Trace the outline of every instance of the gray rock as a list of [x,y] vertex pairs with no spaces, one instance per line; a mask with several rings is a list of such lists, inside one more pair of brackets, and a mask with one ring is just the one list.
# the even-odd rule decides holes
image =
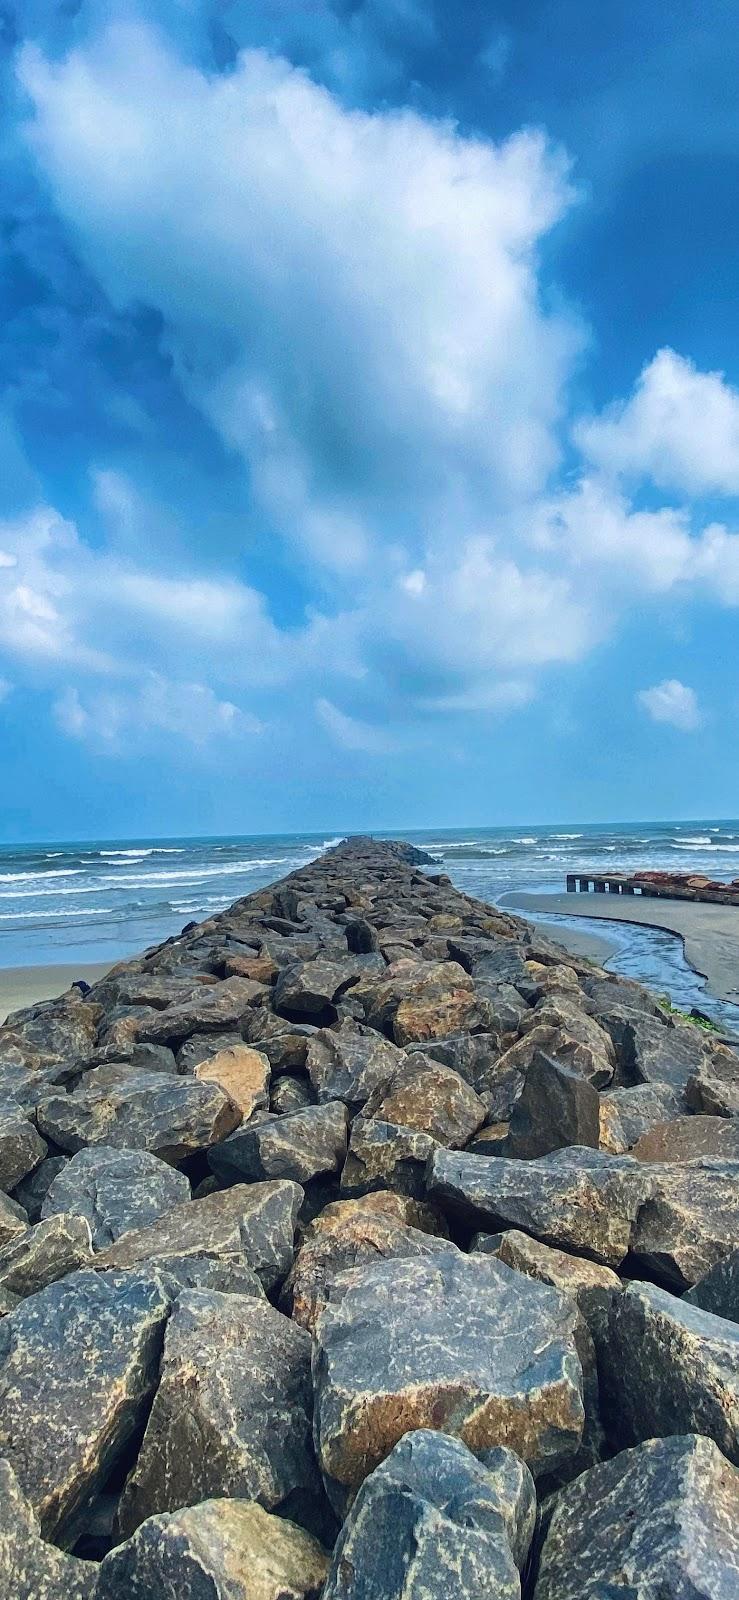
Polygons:
[[445,1600],[520,1600],[519,1568],[527,1554],[534,1527],[536,1500],[531,1474],[515,1454],[504,1447],[490,1452],[486,1466],[479,1462],[460,1441],[440,1433],[422,1430],[406,1433],[384,1461],[363,1482],[337,1541],[322,1600]]
[[306,1058],[308,1076],[319,1103],[340,1099],[353,1111],[360,1109],[378,1085],[384,1083],[396,1068],[405,1062],[405,1053],[372,1029],[351,1021],[345,1021],[335,1028],[319,1030],[308,1043]]
[[97,1268],[127,1270],[152,1263],[166,1267],[169,1261],[204,1256],[253,1268],[268,1292],[281,1282],[292,1264],[294,1231],[302,1198],[302,1189],[291,1181],[281,1180],[261,1184],[239,1185],[178,1206],[149,1226],[123,1235],[96,1259]]
[[642,1136],[663,1121],[680,1115],[685,1108],[684,1095],[669,1084],[646,1083],[612,1090],[600,1095],[600,1144],[602,1149],[618,1154],[630,1151]]
[[53,1181],[66,1165],[69,1158],[64,1155],[47,1157],[15,1187],[12,1198],[26,1211],[30,1223],[40,1221],[43,1202]]
[[633,1283],[613,1298],[607,1327],[598,1351],[604,1407],[611,1434],[617,1446],[631,1445],[649,1437],[695,1432],[713,1438],[728,1459],[739,1462],[739,1326],[696,1307],[649,1283]]
[[0,1248],[28,1229],[28,1217],[23,1207],[4,1193],[0,1192]]
[[47,1152],[47,1147],[34,1125],[30,1122],[17,1102],[11,1100],[0,1103],[0,1189],[6,1192],[12,1189],[43,1160]]
[[684,1092],[689,1079],[705,1063],[709,1050],[705,1035],[697,1027],[688,1025],[666,1027],[663,1022],[644,1016],[629,1021],[624,1027],[621,1048],[621,1073],[632,1082],[658,1083],[667,1084],[678,1092]]
[[542,1051],[537,1051],[527,1072],[522,1092],[513,1108],[505,1154],[517,1159],[532,1159],[568,1145],[599,1147],[599,1095],[591,1083]]
[[74,1092],[49,1097],[38,1106],[38,1126],[61,1147],[73,1153],[90,1146],[104,1145],[119,1148],[149,1151],[172,1165],[226,1137],[238,1124],[242,1114],[218,1084],[148,1072],[135,1072],[124,1066],[109,1065],[90,1070]]
[[364,1116],[424,1132],[445,1146],[454,1148],[464,1146],[485,1120],[486,1111],[483,1102],[456,1070],[416,1051],[394,1070],[388,1079],[373,1090],[364,1107]]
[[241,1033],[232,1030],[224,1033],[201,1034],[197,1033],[186,1039],[177,1051],[176,1064],[178,1072],[187,1075],[193,1074],[196,1067],[224,1050],[238,1048],[244,1043]]
[[22,1299],[32,1295],[49,1284],[88,1264],[93,1256],[89,1225],[83,1217],[75,1215],[60,1215],[39,1223],[0,1248],[0,1289]]
[[356,957],[348,957],[344,960],[319,956],[311,960],[296,962],[285,967],[280,972],[274,988],[274,1007],[279,1014],[292,1020],[325,1021],[329,1012],[335,1015],[334,1004],[362,975],[363,968]]
[[490,1033],[478,1034],[457,1034],[444,1039],[429,1040],[422,1044],[409,1044],[405,1054],[412,1059],[418,1052],[427,1058],[438,1061],[458,1073],[473,1089],[481,1073],[487,1070],[500,1053],[499,1035]]
[[739,1476],[709,1439],[691,1436],[651,1440],[587,1471],[558,1496],[542,1552],[534,1600],[627,1600],[732,1600],[739,1580]]
[[686,1089],[686,1098],[688,1106],[693,1112],[728,1117],[739,1114],[739,1058],[733,1050],[715,1050],[688,1081]]
[[6,1456],[34,1510],[45,1537],[63,1537],[65,1527],[83,1502],[104,1482],[145,1415],[156,1380],[164,1326],[170,1303],[160,1283],[150,1276],[104,1278],[84,1270],[40,1290],[0,1322],[0,1455]]
[[639,1164],[650,1176],[652,1191],[637,1215],[630,1249],[640,1265],[680,1291],[694,1283],[734,1248],[739,1232],[739,1161],[701,1159],[682,1165],[665,1163]]
[[100,1568],[100,1600],[206,1600],[318,1600],[328,1565],[327,1555],[313,1537],[287,1520],[266,1513],[258,1504],[240,1499],[216,1499],[172,1514],[153,1517],[144,1522],[132,1537],[106,1556]]
[[584,1319],[593,1330],[598,1330],[609,1313],[612,1293],[621,1289],[621,1279],[609,1268],[544,1244],[515,1229],[496,1235],[480,1235],[473,1241],[472,1250],[492,1254],[509,1267],[550,1285],[574,1298]]
[[739,1247],[719,1262],[684,1295],[685,1301],[717,1316],[739,1323]]
[[215,1290],[219,1293],[264,1298],[265,1292],[261,1282],[255,1271],[245,1263],[202,1255],[170,1256],[155,1269],[160,1273],[173,1302],[178,1299],[181,1291],[187,1289]]
[[243,977],[231,977],[215,984],[199,988],[190,999],[168,1006],[166,1010],[146,1012],[141,1006],[141,1022],[134,1035],[134,1042],[162,1043],[174,1048],[192,1034],[206,1032],[223,1032],[236,1026],[238,1031],[251,1006],[260,1001],[268,992],[265,986]]
[[275,1079],[270,1088],[270,1110],[277,1115],[284,1115],[315,1103],[315,1098],[307,1077],[287,1073]]
[[8,1460],[0,1460],[0,1594],[7,1600],[92,1600],[97,1586],[98,1568],[95,1563],[79,1560],[44,1542],[35,1513],[24,1495]]
[[421,1199],[425,1195],[427,1166],[432,1153],[440,1147],[430,1135],[359,1115],[353,1125],[345,1164],[341,1178],[341,1193],[347,1197],[361,1195],[383,1189]]
[[517,1227],[548,1244],[585,1255],[617,1267],[630,1250],[636,1220],[653,1187],[651,1170],[625,1156],[620,1157],[585,1149],[561,1150],[533,1161],[519,1161],[452,1152],[436,1148],[429,1164],[428,1199],[472,1226],[488,1231]]
[[190,1187],[187,1177],[147,1151],[122,1150],[99,1145],[80,1151],[63,1165],[63,1169],[52,1182],[42,1206],[42,1217],[47,1218],[61,1212],[73,1212],[88,1220],[94,1248],[100,1250],[111,1244],[124,1232],[147,1226],[179,1203],[190,1200]]
[[311,1342],[307,1333],[264,1301],[208,1291],[183,1291],[173,1310],[166,1334],[161,1378],[138,1459],[124,1489],[119,1512],[119,1529],[125,1537],[147,1517],[217,1496],[255,1500],[267,1510],[277,1511],[313,1529],[328,1517],[312,1444]]
[[208,1160],[212,1171],[223,1181],[256,1181],[272,1178],[290,1178],[302,1184],[319,1175],[339,1171],[345,1159],[347,1146],[347,1110],[342,1102],[307,1107],[282,1116],[262,1115],[252,1118],[223,1142],[210,1150]]
[[12,1014],[0,1030],[0,1059],[10,1058],[24,1062],[32,1071],[48,1066],[56,1069],[62,1065],[78,1069],[90,1059],[95,1047],[97,1029],[102,1007],[85,1000],[78,989],[73,988],[58,998],[37,1004]]
[[582,1373],[573,1335],[579,1313],[572,1301],[553,1289],[524,1278],[494,1260],[450,1250],[428,1259],[391,1260],[342,1275],[333,1285],[328,1304],[317,1324],[314,1363],[316,1443],[329,1494],[338,1509],[350,1501],[361,1483],[409,1429],[428,1427],[460,1437],[476,1454],[505,1440],[536,1474],[558,1469],[578,1450],[583,1430]]

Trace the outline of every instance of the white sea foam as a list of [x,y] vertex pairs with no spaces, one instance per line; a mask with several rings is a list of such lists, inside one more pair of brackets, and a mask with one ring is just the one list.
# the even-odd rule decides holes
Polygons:
[[52,878],[66,877],[79,874],[82,869],[63,868],[47,871],[43,870],[17,873],[0,873],[0,882],[25,882],[39,879],[43,881]]

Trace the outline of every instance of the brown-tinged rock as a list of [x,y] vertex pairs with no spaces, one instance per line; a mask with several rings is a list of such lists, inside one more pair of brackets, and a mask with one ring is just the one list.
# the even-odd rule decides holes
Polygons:
[[106,1557],[100,1568],[101,1600],[184,1600],[274,1600],[318,1600],[328,1566],[328,1557],[319,1543],[309,1534],[286,1519],[269,1514],[257,1503],[241,1499],[214,1499],[177,1512],[148,1518],[133,1536]]
[[680,1116],[685,1108],[684,1094],[667,1084],[646,1083],[630,1087],[612,1089],[600,1095],[600,1148],[615,1154],[621,1154],[631,1150],[651,1128]]
[[0,1103],[0,1188],[5,1192],[12,1189],[43,1160],[47,1152],[46,1144],[16,1101],[11,1100]]
[[633,1149],[635,1159],[647,1162],[671,1162],[684,1163],[703,1156],[739,1160],[739,1122],[714,1116],[686,1115],[656,1125],[640,1137]]
[[95,1260],[97,1268],[129,1270],[152,1263],[165,1268],[170,1258],[177,1260],[205,1256],[213,1259],[252,1267],[267,1290],[274,1288],[285,1276],[292,1262],[294,1232],[303,1192],[297,1184],[285,1180],[260,1184],[238,1185],[177,1206],[150,1226],[125,1233]]
[[256,1109],[267,1108],[269,1100],[270,1065],[266,1056],[244,1043],[218,1052],[195,1067],[193,1076],[200,1082],[216,1082],[239,1108],[244,1120],[248,1119]]
[[219,1084],[165,1074],[134,1071],[125,1066],[108,1065],[89,1070],[73,1093],[52,1095],[41,1102],[37,1114],[40,1129],[60,1147],[73,1153],[90,1146],[105,1145],[117,1148],[146,1150],[175,1166],[191,1154],[223,1139],[241,1122],[241,1112]]
[[440,1143],[452,1148],[464,1146],[485,1120],[485,1106],[459,1073],[419,1052],[415,1052],[396,1068],[386,1082],[377,1086],[365,1104],[366,1117],[410,1128],[429,1135]]
[[431,1154],[440,1147],[428,1134],[373,1118],[358,1116],[353,1124],[345,1163],[341,1177],[341,1192],[347,1196],[359,1196],[378,1189],[388,1189],[423,1200],[426,1190],[426,1170]]
[[[281,1305],[301,1326],[314,1334],[319,1316],[329,1300],[332,1288],[340,1273],[383,1259],[431,1255],[451,1246],[425,1223],[436,1222],[424,1207],[413,1201],[387,1191],[329,1204],[309,1225],[304,1233],[294,1262],[283,1287]],[[377,1205],[380,1200],[394,1204]]]

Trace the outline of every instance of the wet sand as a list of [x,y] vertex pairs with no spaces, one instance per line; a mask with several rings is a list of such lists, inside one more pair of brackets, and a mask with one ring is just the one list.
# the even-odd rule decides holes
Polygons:
[[96,982],[110,970],[111,962],[93,964],[0,968],[0,1024],[12,1012],[40,1001],[56,997],[64,992],[77,980],[83,980],[90,984]]
[[[682,939],[686,961],[705,979],[710,993],[721,1000],[739,1004],[739,908],[687,902],[587,894],[539,894],[522,892],[503,897],[502,903],[534,920],[554,914],[654,927],[673,933]],[[565,943],[563,929],[555,936]]]
[[571,955],[591,960],[599,965],[604,965],[607,961],[620,947],[620,942],[615,939],[609,939],[605,931],[603,936],[594,934],[590,931],[574,929],[559,922],[536,918],[533,924],[536,931],[562,945]]

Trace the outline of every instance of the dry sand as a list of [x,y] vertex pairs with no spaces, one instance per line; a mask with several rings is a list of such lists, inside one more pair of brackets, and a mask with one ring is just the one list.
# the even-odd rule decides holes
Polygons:
[[[655,927],[673,933],[682,939],[686,960],[706,981],[708,990],[715,998],[739,1004],[739,908],[690,902],[576,893],[540,894],[522,893],[505,896],[503,904],[533,919],[546,917],[547,913]],[[563,943],[566,929],[555,934]]]
[[84,980],[91,985],[102,977],[110,970],[111,962],[93,964],[0,968],[0,1024],[8,1014],[39,1001],[59,996],[77,980]]

